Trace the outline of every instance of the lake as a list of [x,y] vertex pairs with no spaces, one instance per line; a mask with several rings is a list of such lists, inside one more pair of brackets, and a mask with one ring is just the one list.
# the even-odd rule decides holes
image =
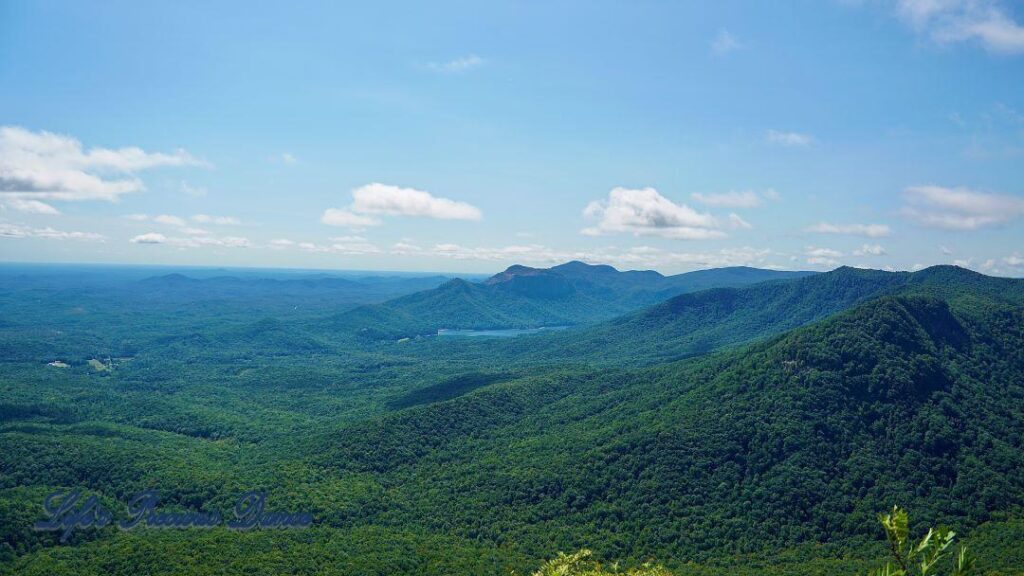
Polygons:
[[553,326],[551,327],[545,327],[525,329],[498,329],[476,330],[454,329],[440,329],[436,332],[438,336],[475,337],[513,337],[521,335],[550,331],[564,330],[569,326]]

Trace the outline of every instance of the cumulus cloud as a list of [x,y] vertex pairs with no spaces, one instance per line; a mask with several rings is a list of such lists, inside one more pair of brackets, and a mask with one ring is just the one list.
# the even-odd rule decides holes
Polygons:
[[818,248],[811,246],[805,248],[806,263],[813,265],[827,267],[836,267],[839,263],[838,258],[842,258],[843,252],[828,248]]
[[720,223],[712,215],[699,212],[683,204],[677,204],[661,195],[654,188],[632,189],[618,187],[611,190],[607,199],[590,202],[584,210],[584,216],[598,221],[596,225],[582,230],[582,234],[594,236],[612,233],[631,233],[635,235],[655,235],[676,239],[707,239],[724,237],[725,233],[720,230]]
[[347,208],[327,208],[320,219],[325,224],[356,229],[379,225],[382,221],[370,215],[392,215],[457,220],[480,220],[482,216],[480,209],[467,203],[435,196],[425,191],[378,183],[371,183],[352,190],[352,202]]
[[390,253],[398,255],[411,255],[420,254],[423,252],[423,248],[415,244],[407,242],[397,242],[391,247]]
[[444,62],[431,62],[426,64],[425,68],[433,72],[446,73],[463,73],[479,67],[485,63],[484,59],[474,54],[470,54]]
[[0,206],[14,210],[27,213],[45,215],[57,215],[61,213],[53,206],[37,200],[32,200],[19,197],[12,197],[0,204]]
[[745,220],[736,213],[730,213],[728,218],[730,226],[733,228],[751,229],[752,225]]
[[440,219],[479,220],[482,216],[479,209],[467,203],[434,196],[428,192],[414,189],[376,183],[372,183],[352,190],[353,202],[350,210],[359,213],[397,215],[426,217]]
[[158,215],[153,218],[153,221],[157,223],[166,225],[171,226],[181,227],[186,226],[185,220],[177,216],[162,214],[163,215]]
[[379,225],[381,223],[378,219],[362,215],[352,213],[351,211],[337,208],[327,208],[320,219],[325,224],[335,226],[353,228],[362,228]]
[[30,200],[53,200],[64,201],[103,200],[112,201],[125,194],[144,190],[144,185],[136,173],[153,168],[171,166],[200,166],[205,164],[182,149],[171,153],[150,153],[136,147],[115,149],[95,148],[86,150],[79,141],[69,137],[48,132],[33,132],[19,127],[5,126],[0,128],[0,196]]
[[[237,248],[249,247],[251,243],[247,238],[235,236],[218,236],[204,228],[190,226],[188,221],[180,217],[167,214],[150,217],[144,214],[133,214],[125,217],[133,220],[143,222],[149,221],[173,227],[176,234],[181,234],[185,236],[170,236],[156,232],[151,232],[135,236],[128,241],[132,244],[163,244],[180,248],[220,247]],[[239,224],[238,220],[232,217],[219,217],[202,214],[192,216],[191,221],[207,224]]]
[[23,238],[36,238],[56,240],[91,241],[105,241],[105,236],[101,234],[89,232],[71,231],[61,231],[50,227],[38,228],[27,226],[0,222],[0,238],[8,238],[12,239]]
[[896,11],[899,17],[920,33],[939,43],[974,41],[993,53],[1014,54],[1024,53],[1024,27],[1014,19],[1002,0],[896,0]]
[[726,30],[722,28],[712,41],[711,46],[712,53],[718,56],[723,56],[735,51],[740,50],[743,46],[736,37]]
[[825,222],[821,222],[807,228],[808,232],[827,234],[839,234],[863,236],[873,238],[885,237],[891,234],[889,226],[882,224],[861,224],[857,223],[849,224],[834,224]]
[[167,242],[167,237],[162,234],[153,232],[155,233],[148,233],[135,236],[129,240],[130,243],[145,244],[162,244]]
[[1018,254],[1016,253],[1012,255],[1002,258],[1003,263],[1009,266],[1014,267],[1024,267],[1024,259]]
[[766,134],[766,139],[771,143],[789,147],[804,147],[808,146],[814,142],[814,138],[810,135],[801,133],[772,130],[768,130]]
[[295,241],[288,239],[276,239],[269,242],[269,247],[280,250],[292,248],[313,253],[331,253],[345,255],[358,255],[377,254],[383,251],[365,238],[357,236],[343,236],[331,238],[331,243],[326,244],[304,241]]
[[981,192],[962,187],[952,188],[933,185],[911,186],[905,190],[904,198],[906,202],[902,210],[904,215],[924,225],[951,230],[967,231],[1006,223],[1024,215],[1024,198],[1009,195]]
[[872,245],[864,244],[860,248],[854,251],[852,255],[859,256],[879,256],[884,255],[887,253],[883,246],[876,244]]
[[151,232],[144,234],[138,235],[130,239],[129,243],[151,245],[167,245],[179,248],[222,247],[233,248],[245,248],[252,245],[247,238],[231,236],[218,237],[212,236],[199,236],[179,237],[167,236],[161,233]]

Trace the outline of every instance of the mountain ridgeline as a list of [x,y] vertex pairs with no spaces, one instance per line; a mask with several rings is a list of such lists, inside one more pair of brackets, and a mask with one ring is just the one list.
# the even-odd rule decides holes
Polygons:
[[717,288],[679,295],[657,305],[584,329],[545,337],[545,345],[537,347],[529,338],[511,344],[520,358],[571,358],[613,363],[625,361],[662,362],[700,355],[728,345],[741,344],[805,325],[882,295],[919,294],[956,299],[984,298],[1011,303],[1020,302],[1024,296],[1020,280],[990,277],[953,266],[938,266],[915,272],[894,272],[846,267],[785,282],[767,282],[736,288]]
[[717,287],[741,286],[771,280],[791,279],[807,276],[812,272],[787,272],[743,267],[721,268],[667,276],[654,271],[619,271],[608,265],[591,265],[574,261],[546,269],[515,265],[481,283],[453,279],[438,287],[340,314],[332,323],[337,330],[355,332],[369,338],[387,338],[434,333],[440,328],[475,329],[526,328],[576,325],[607,319],[659,302],[676,295]]

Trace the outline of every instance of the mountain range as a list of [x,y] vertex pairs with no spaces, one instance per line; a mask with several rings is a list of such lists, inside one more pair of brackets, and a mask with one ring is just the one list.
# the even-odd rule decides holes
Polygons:
[[383,303],[345,312],[333,320],[337,329],[387,337],[434,333],[439,329],[495,329],[577,325],[607,319],[659,302],[676,295],[717,287],[743,286],[765,281],[800,278],[814,273],[766,270],[746,267],[721,268],[666,276],[654,271],[619,271],[608,265],[592,265],[575,261],[548,268],[536,268],[514,265],[480,283],[453,279],[436,288],[407,295]]
[[[27,286],[0,295],[4,321],[0,329],[0,571],[22,574],[131,574],[140,565],[160,574],[201,574],[202,562],[225,562],[225,573],[488,574],[528,573],[543,559],[583,547],[632,567],[653,558],[678,574],[782,575],[863,574],[885,551],[874,516],[898,503],[912,511],[914,527],[948,524],[978,553],[981,574],[1019,574],[1024,561],[1024,280],[992,277],[948,265],[901,273],[843,267],[819,274],[723,269],[673,276],[570,263],[548,269],[515,266],[479,283],[457,280],[384,302],[331,311],[246,306],[267,300],[268,290],[233,284],[228,318],[216,301],[179,310],[97,289],[81,292]],[[76,485],[111,500],[157,485],[170,505],[228,510],[238,489],[265,486],[275,508],[312,511],[317,528],[308,532],[230,534],[223,531],[81,532],[67,546],[29,528],[48,489]],[[534,326],[557,321],[574,324],[566,330],[508,338],[404,338],[444,327]],[[182,278],[164,279],[160,289],[173,291]],[[66,367],[51,366],[57,349]]]

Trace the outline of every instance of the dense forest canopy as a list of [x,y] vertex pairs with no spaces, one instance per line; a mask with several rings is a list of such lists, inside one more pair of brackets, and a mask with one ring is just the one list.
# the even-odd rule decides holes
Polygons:
[[[561,552],[592,550],[579,566],[597,571],[617,560],[625,570],[668,570],[675,574],[863,574],[888,551],[875,515],[897,504],[911,510],[915,534],[924,526],[950,525],[977,555],[979,573],[1019,574],[1024,556],[1024,281],[989,277],[951,266],[901,273],[845,268],[822,274],[779,274],[751,269],[722,269],[672,277],[570,263],[548,269],[514,267],[492,278],[396,277],[112,272],[86,268],[58,272],[19,268],[0,273],[0,572],[26,574],[485,574],[534,573]],[[167,509],[218,511],[228,517],[240,492],[265,491],[272,509],[310,511],[314,526],[304,530],[75,530],[64,545],[57,534],[32,530],[48,493],[79,489],[119,514],[137,492],[156,488]],[[510,338],[436,336],[441,327],[520,328],[565,323],[572,329]]]

